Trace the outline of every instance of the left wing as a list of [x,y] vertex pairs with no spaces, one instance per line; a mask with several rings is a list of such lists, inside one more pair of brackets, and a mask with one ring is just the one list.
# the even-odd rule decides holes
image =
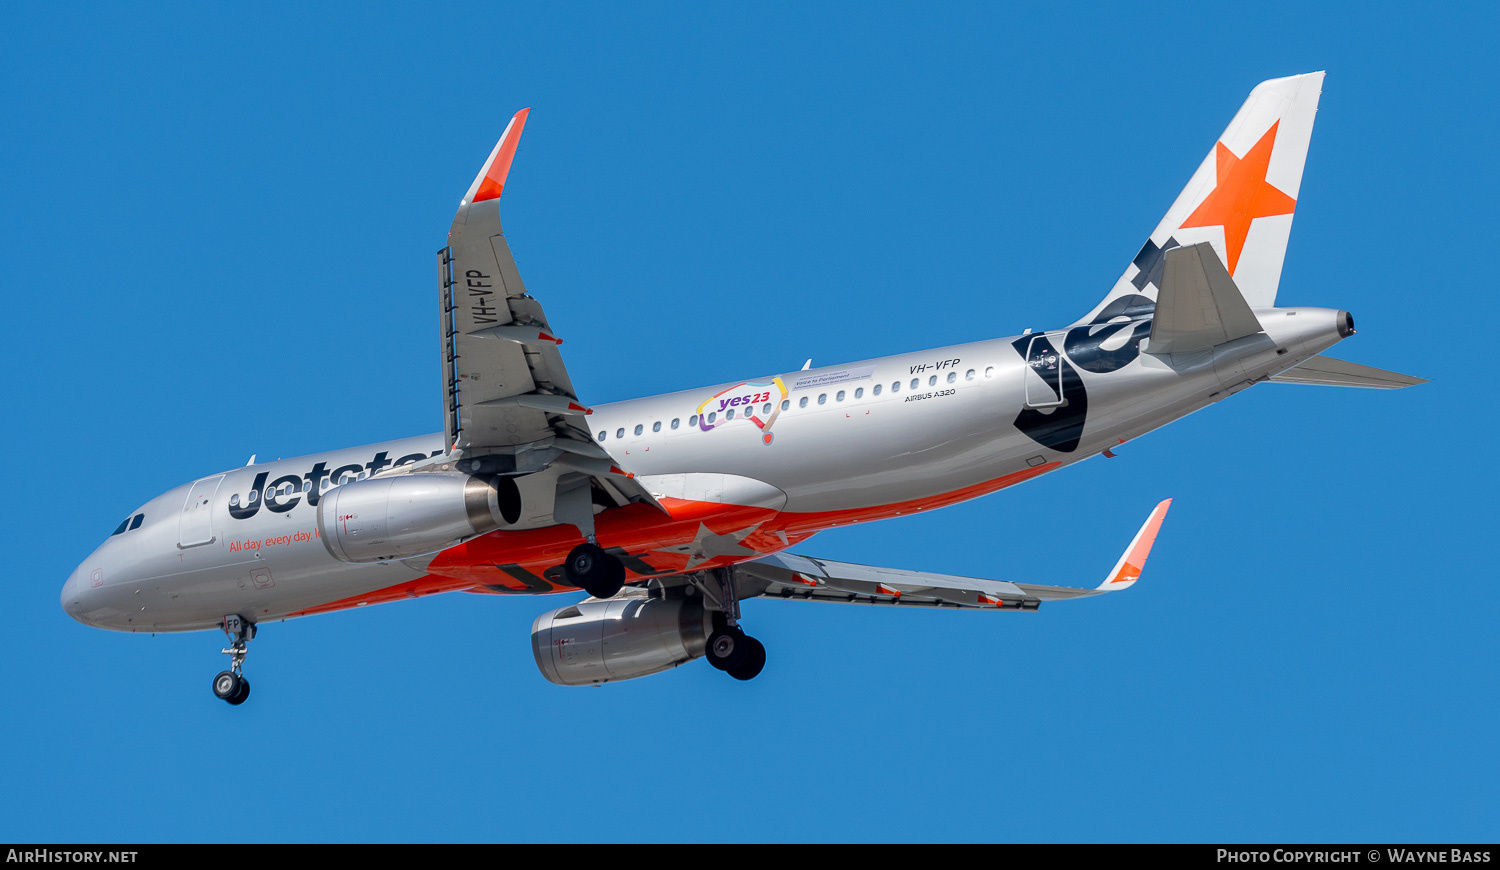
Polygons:
[[876,567],[810,558],[787,553],[774,554],[734,566],[734,576],[742,598],[757,594],[765,597],[889,606],[948,607],[1019,610],[1036,610],[1042,601],[1063,600],[1122,590],[1134,584],[1140,575],[1172,500],[1160,501],[1104,581],[1092,589],[1006,582]]
[[654,498],[591,439],[585,418],[591,411],[579,400],[557,349],[562,341],[551,327],[539,302],[527,293],[502,229],[498,204],[530,109],[517,111],[462,200],[450,229],[448,246],[438,253],[445,445],[458,470],[481,474],[522,475],[550,469],[565,470],[571,478],[558,481],[559,522],[563,500],[580,502],[568,510],[591,528],[592,513],[587,503],[601,495],[618,505],[639,501],[655,504]]

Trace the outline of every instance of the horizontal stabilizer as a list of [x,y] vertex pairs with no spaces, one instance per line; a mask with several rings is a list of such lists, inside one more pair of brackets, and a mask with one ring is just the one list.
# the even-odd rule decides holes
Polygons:
[[1397,389],[1429,382],[1427,380],[1359,364],[1322,356],[1316,356],[1292,368],[1271,377],[1272,382],[1383,389]]
[[1239,338],[1262,332],[1262,327],[1210,244],[1206,243],[1171,249],[1166,254],[1161,287],[1156,306],[1147,352],[1154,354],[1167,354],[1200,352]]

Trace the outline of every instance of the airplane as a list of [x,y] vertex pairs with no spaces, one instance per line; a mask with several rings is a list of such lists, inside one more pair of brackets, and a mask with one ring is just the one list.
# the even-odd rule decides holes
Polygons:
[[562,335],[523,284],[501,225],[498,206],[530,109],[515,113],[462,199],[436,264],[443,432],[231,469],[182,484],[137,507],[71,574],[60,593],[63,610],[83,624],[124,632],[223,631],[231,666],[213,678],[214,695],[236,706],[250,695],[242,663],[261,623],[455,591],[508,596],[586,591],[588,598],[537,616],[532,628],[533,657],[544,678],[562,686],[596,685],[659,673],[701,658],[740,681],[757,677],[766,663],[766,648],[741,626],[741,602],[756,598],[904,607],[1032,611],[1049,602],[1122,591],[1137,582],[1171,501],[1158,503],[1104,581],[1092,588],[1039,585],[836,562],[789,552],[820,531],[927,511],[993,493],[1089,458],[1262,382],[1396,389],[1424,380],[1322,356],[1356,330],[1348,310],[1276,306],[1276,296],[1324,74],[1319,72],[1263,81],[1252,92],[1125,271],[1090,312],[1063,328],[772,375],[593,407],[575,392],[561,356]]

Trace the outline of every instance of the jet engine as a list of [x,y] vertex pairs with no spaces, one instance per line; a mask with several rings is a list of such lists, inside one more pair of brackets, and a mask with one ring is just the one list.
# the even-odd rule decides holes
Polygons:
[[330,554],[341,561],[359,563],[411,557],[433,552],[516,521],[522,508],[518,485],[508,476],[421,473],[349,482],[329,490],[319,502],[317,520],[322,539]]
[[632,596],[588,601],[542,614],[533,623],[532,642],[535,659],[544,677],[554,684],[576,686],[637,678],[664,671],[705,655],[706,640],[713,631],[712,618],[698,599]]

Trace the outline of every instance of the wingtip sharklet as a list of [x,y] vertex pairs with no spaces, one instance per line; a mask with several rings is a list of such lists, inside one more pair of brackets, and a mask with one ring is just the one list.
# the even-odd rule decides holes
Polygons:
[[517,111],[506,127],[491,153],[463,198],[461,206],[500,198],[529,112],[529,107]]
[[1169,497],[1157,504],[1107,577],[1096,589],[1100,591],[1117,591],[1125,589],[1134,584],[1139,578],[1172,501]]

